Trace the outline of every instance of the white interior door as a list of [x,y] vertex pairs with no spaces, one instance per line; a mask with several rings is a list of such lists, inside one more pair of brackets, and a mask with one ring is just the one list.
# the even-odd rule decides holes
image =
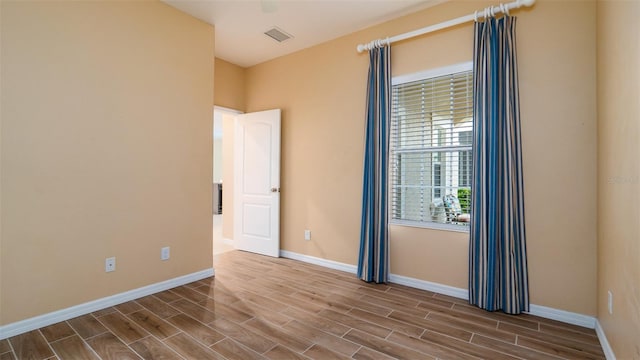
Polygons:
[[280,109],[238,115],[235,122],[234,143],[234,245],[238,249],[275,257],[279,257],[279,223],[280,191]]

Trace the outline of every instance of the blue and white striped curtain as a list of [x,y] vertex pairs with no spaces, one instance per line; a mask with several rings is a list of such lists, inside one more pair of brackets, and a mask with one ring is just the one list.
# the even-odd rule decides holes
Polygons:
[[388,280],[389,257],[388,246],[387,179],[389,136],[390,102],[391,71],[390,66],[390,47],[388,45],[369,50],[370,60],[367,94],[363,190],[362,207],[361,234],[358,264],[358,277],[365,281],[370,282],[382,283]]
[[474,105],[472,205],[472,218],[470,230],[470,258],[469,293],[470,303],[490,311],[500,310],[510,314],[517,314],[529,310],[529,302],[525,228],[519,103],[515,32],[516,18],[505,16],[499,19],[489,18],[482,22],[476,22],[474,32]]

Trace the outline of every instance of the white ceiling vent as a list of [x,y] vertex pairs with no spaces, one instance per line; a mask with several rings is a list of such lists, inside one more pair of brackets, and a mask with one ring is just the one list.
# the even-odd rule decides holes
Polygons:
[[266,35],[279,42],[283,42],[293,37],[282,30],[276,27],[273,27],[273,28],[263,33]]

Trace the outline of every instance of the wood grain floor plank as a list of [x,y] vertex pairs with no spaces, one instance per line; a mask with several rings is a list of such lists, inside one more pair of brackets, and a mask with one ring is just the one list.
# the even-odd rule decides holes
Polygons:
[[299,336],[298,335],[280,327],[274,326],[270,323],[259,319],[253,319],[243,324],[247,327],[276,343],[278,343],[298,352],[303,352],[312,345],[312,342]]
[[307,357],[317,360],[345,360],[352,359],[351,357],[339,354],[339,353],[332,351],[325,347],[316,344],[303,353]]
[[54,355],[49,346],[46,340],[39,330],[35,330],[15,336],[8,339],[15,354],[18,359],[32,359],[36,360],[49,358]]
[[518,315],[511,315],[498,312],[490,312],[474,306],[469,306],[456,303],[453,306],[453,310],[458,313],[464,313],[480,317],[484,317],[488,319],[511,324],[534,330],[539,330],[539,323],[526,318],[526,314]]
[[254,317],[254,316],[246,313],[231,306],[221,303],[217,302],[210,298],[206,298],[208,299],[198,304],[202,306],[210,311],[215,314],[216,317],[221,317],[238,323],[246,321]]
[[0,360],[16,360],[16,358],[13,353],[14,352],[6,352],[1,354],[0,355]]
[[113,307],[109,307],[90,313],[96,318],[107,314],[113,312],[118,311]]
[[[369,297],[383,299],[389,304],[393,304],[392,309],[415,308],[420,302],[419,300],[393,294],[388,293],[385,291],[380,291],[376,289],[362,287],[358,292],[362,295],[361,298]],[[424,300],[432,299],[427,297]]]
[[437,358],[400,345],[394,342],[385,340],[379,338],[358,330],[353,329],[345,335],[344,338],[377,351],[399,359],[412,359],[416,360],[421,359],[428,359],[432,360]]
[[423,328],[404,322],[390,318],[381,316],[358,309],[352,309],[348,314],[366,321],[385,327],[385,328],[404,333],[410,336],[418,337],[424,332]]
[[104,333],[108,331],[100,322],[98,322],[94,316],[90,314],[67,320],[68,324],[84,339],[85,339]]
[[331,349],[336,352],[349,356],[353,355],[361,346],[341,338],[301,323],[296,320],[295,319],[282,328],[310,341],[311,343],[323,346]]
[[125,343],[128,344],[146,337],[148,334],[146,330],[139,326],[133,321],[127,318],[122,314],[118,312],[110,313],[99,318],[100,322]]
[[98,356],[94,352],[78,335],[74,335],[54,342],[50,344],[56,354],[60,360],[99,360]]
[[295,308],[288,308],[283,314],[306,325],[311,326],[334,335],[340,337],[347,333],[351,329],[350,327],[314,314],[309,313]]
[[463,341],[469,341],[472,336],[471,332],[444,324],[431,321],[432,320],[418,318],[399,311],[394,311],[389,316],[390,318],[405,322],[422,328],[426,330],[438,332]]
[[139,310],[143,307],[135,301],[129,301],[124,303],[114,306],[115,309],[119,311],[123,314],[129,314]]
[[176,334],[180,331],[175,327],[146,309],[141,309],[126,316],[129,318],[152,335],[161,340]]
[[[486,327],[478,324],[471,319],[450,316],[449,314],[445,315],[441,314],[432,313],[427,316],[427,319],[444,324],[448,326],[456,327],[474,333],[490,337],[499,340],[515,344],[516,335],[512,333],[499,330],[496,330],[497,324],[493,325],[493,327]],[[470,320],[472,321],[465,321]]]
[[224,287],[220,286],[210,285],[203,285],[193,289],[199,292],[216,301],[222,303],[229,305],[239,300],[239,298],[231,291],[227,291]]
[[[49,343],[77,334],[65,321],[50,325],[40,329],[41,332],[45,338]],[[0,353],[2,352],[0,349]]]
[[244,290],[236,291],[236,295],[244,302],[249,302],[254,303],[264,308],[271,309],[271,311],[279,311],[285,309],[287,306],[284,304],[267,297]]
[[191,317],[203,323],[209,323],[217,319],[219,317],[207,309],[186,299],[182,299],[171,303],[170,305]]
[[181,296],[174,293],[170,290],[166,290],[161,292],[153,294],[154,296],[163,301],[167,303],[171,303],[178,300],[182,299],[182,297]]
[[263,335],[251,330],[244,326],[232,322],[225,319],[219,319],[210,324],[210,326],[222,334],[235,340],[236,341],[261,354],[274,347],[277,344]]
[[559,358],[548,354],[536,352],[518,345],[508,343],[504,342],[480,335],[474,334],[471,342],[485,347],[521,358],[524,358],[528,360],[558,360]]
[[163,301],[154,296],[150,295],[139,299],[135,300],[141,305],[161,318],[165,319],[169,317],[174,316],[180,313],[180,312]]
[[180,314],[167,319],[170,323],[191,336],[205,345],[209,346],[225,338],[225,336],[219,332],[208,326],[184,314]]
[[[229,305],[233,308],[251,315],[255,318],[256,317],[262,318],[262,319],[278,325],[283,325],[290,321],[291,318],[271,309],[263,307],[254,303],[249,302],[245,302],[241,300]],[[286,307],[278,310],[282,312],[290,308]]]
[[423,340],[423,339],[412,337],[400,333],[394,332],[388,338],[389,341],[402,345],[428,355],[441,359],[477,360],[477,358],[473,356],[442,345]]
[[333,299],[326,297],[312,294],[305,292],[301,291],[290,295],[290,298],[306,303],[311,303],[317,306],[322,309],[330,309],[339,312],[345,313],[352,309],[352,306],[351,306],[339,301],[334,301]]
[[311,312],[316,314],[325,309],[325,307],[316,304],[312,302],[304,301],[287,296],[279,294],[270,294],[269,298],[274,300],[289,307],[294,307],[306,311]]
[[324,310],[318,315],[320,316],[345,325],[354,329],[360,330],[366,333],[374,335],[381,338],[384,338],[390,334],[391,330],[382,326],[375,324],[369,322],[352,316],[347,314],[340,313],[329,310]]
[[265,356],[273,360],[304,360],[309,358],[301,354],[294,352],[283,346],[277,345],[266,353]]
[[539,339],[529,338],[525,336],[519,336],[517,342],[518,345],[531,349],[557,356],[562,358],[580,360],[600,360],[605,359],[604,354],[599,355],[573,348],[560,345],[561,344],[547,342]]
[[183,333],[180,333],[163,341],[175,351],[188,360],[224,360],[223,356],[210,349],[205,347],[189,336]]
[[2,339],[4,340],[0,340],[0,354],[11,351],[11,349],[9,343],[7,339]]
[[181,287],[172,288],[171,291],[176,294],[195,303],[199,303],[205,301],[208,297],[204,294],[186,286],[179,286]]
[[262,360],[267,358],[250,349],[244,346],[229,338],[225,338],[224,340],[220,341],[210,347],[226,358],[230,360]]
[[141,359],[140,357],[121,341],[112,333],[104,333],[91,338],[87,342],[96,353],[104,360],[132,360]]
[[419,338],[421,339],[436,344],[447,347],[453,350],[459,351],[469,355],[478,357],[482,359],[503,360],[516,360],[517,358],[513,356],[495,351],[487,348],[476,346],[474,344],[447,336],[437,332],[428,331]]
[[183,360],[183,358],[166,345],[152,336],[150,336],[143,339],[137,341],[131,344],[130,347],[137,352],[140,356],[146,360]]
[[544,323],[540,323],[540,332],[541,332],[565,338],[583,342],[599,347],[600,343],[596,335],[592,333],[591,334],[566,328],[567,327],[558,327]]
[[390,360],[397,359],[376,351],[366,347],[363,347],[351,357],[354,359],[359,360]]
[[599,357],[604,355],[601,347],[596,345],[588,344],[578,341],[572,339],[568,339],[545,333],[531,330],[508,324],[500,323],[498,329],[520,335],[519,340],[523,336],[543,342],[554,344],[569,348],[581,352],[585,352],[593,355]]

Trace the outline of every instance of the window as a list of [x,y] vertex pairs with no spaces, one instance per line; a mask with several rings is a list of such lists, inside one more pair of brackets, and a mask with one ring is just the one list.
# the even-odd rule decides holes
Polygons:
[[392,92],[391,138],[390,143],[391,223],[465,230],[469,223],[470,213],[470,192],[472,164],[472,95],[473,89],[471,63],[426,73],[394,78]]

